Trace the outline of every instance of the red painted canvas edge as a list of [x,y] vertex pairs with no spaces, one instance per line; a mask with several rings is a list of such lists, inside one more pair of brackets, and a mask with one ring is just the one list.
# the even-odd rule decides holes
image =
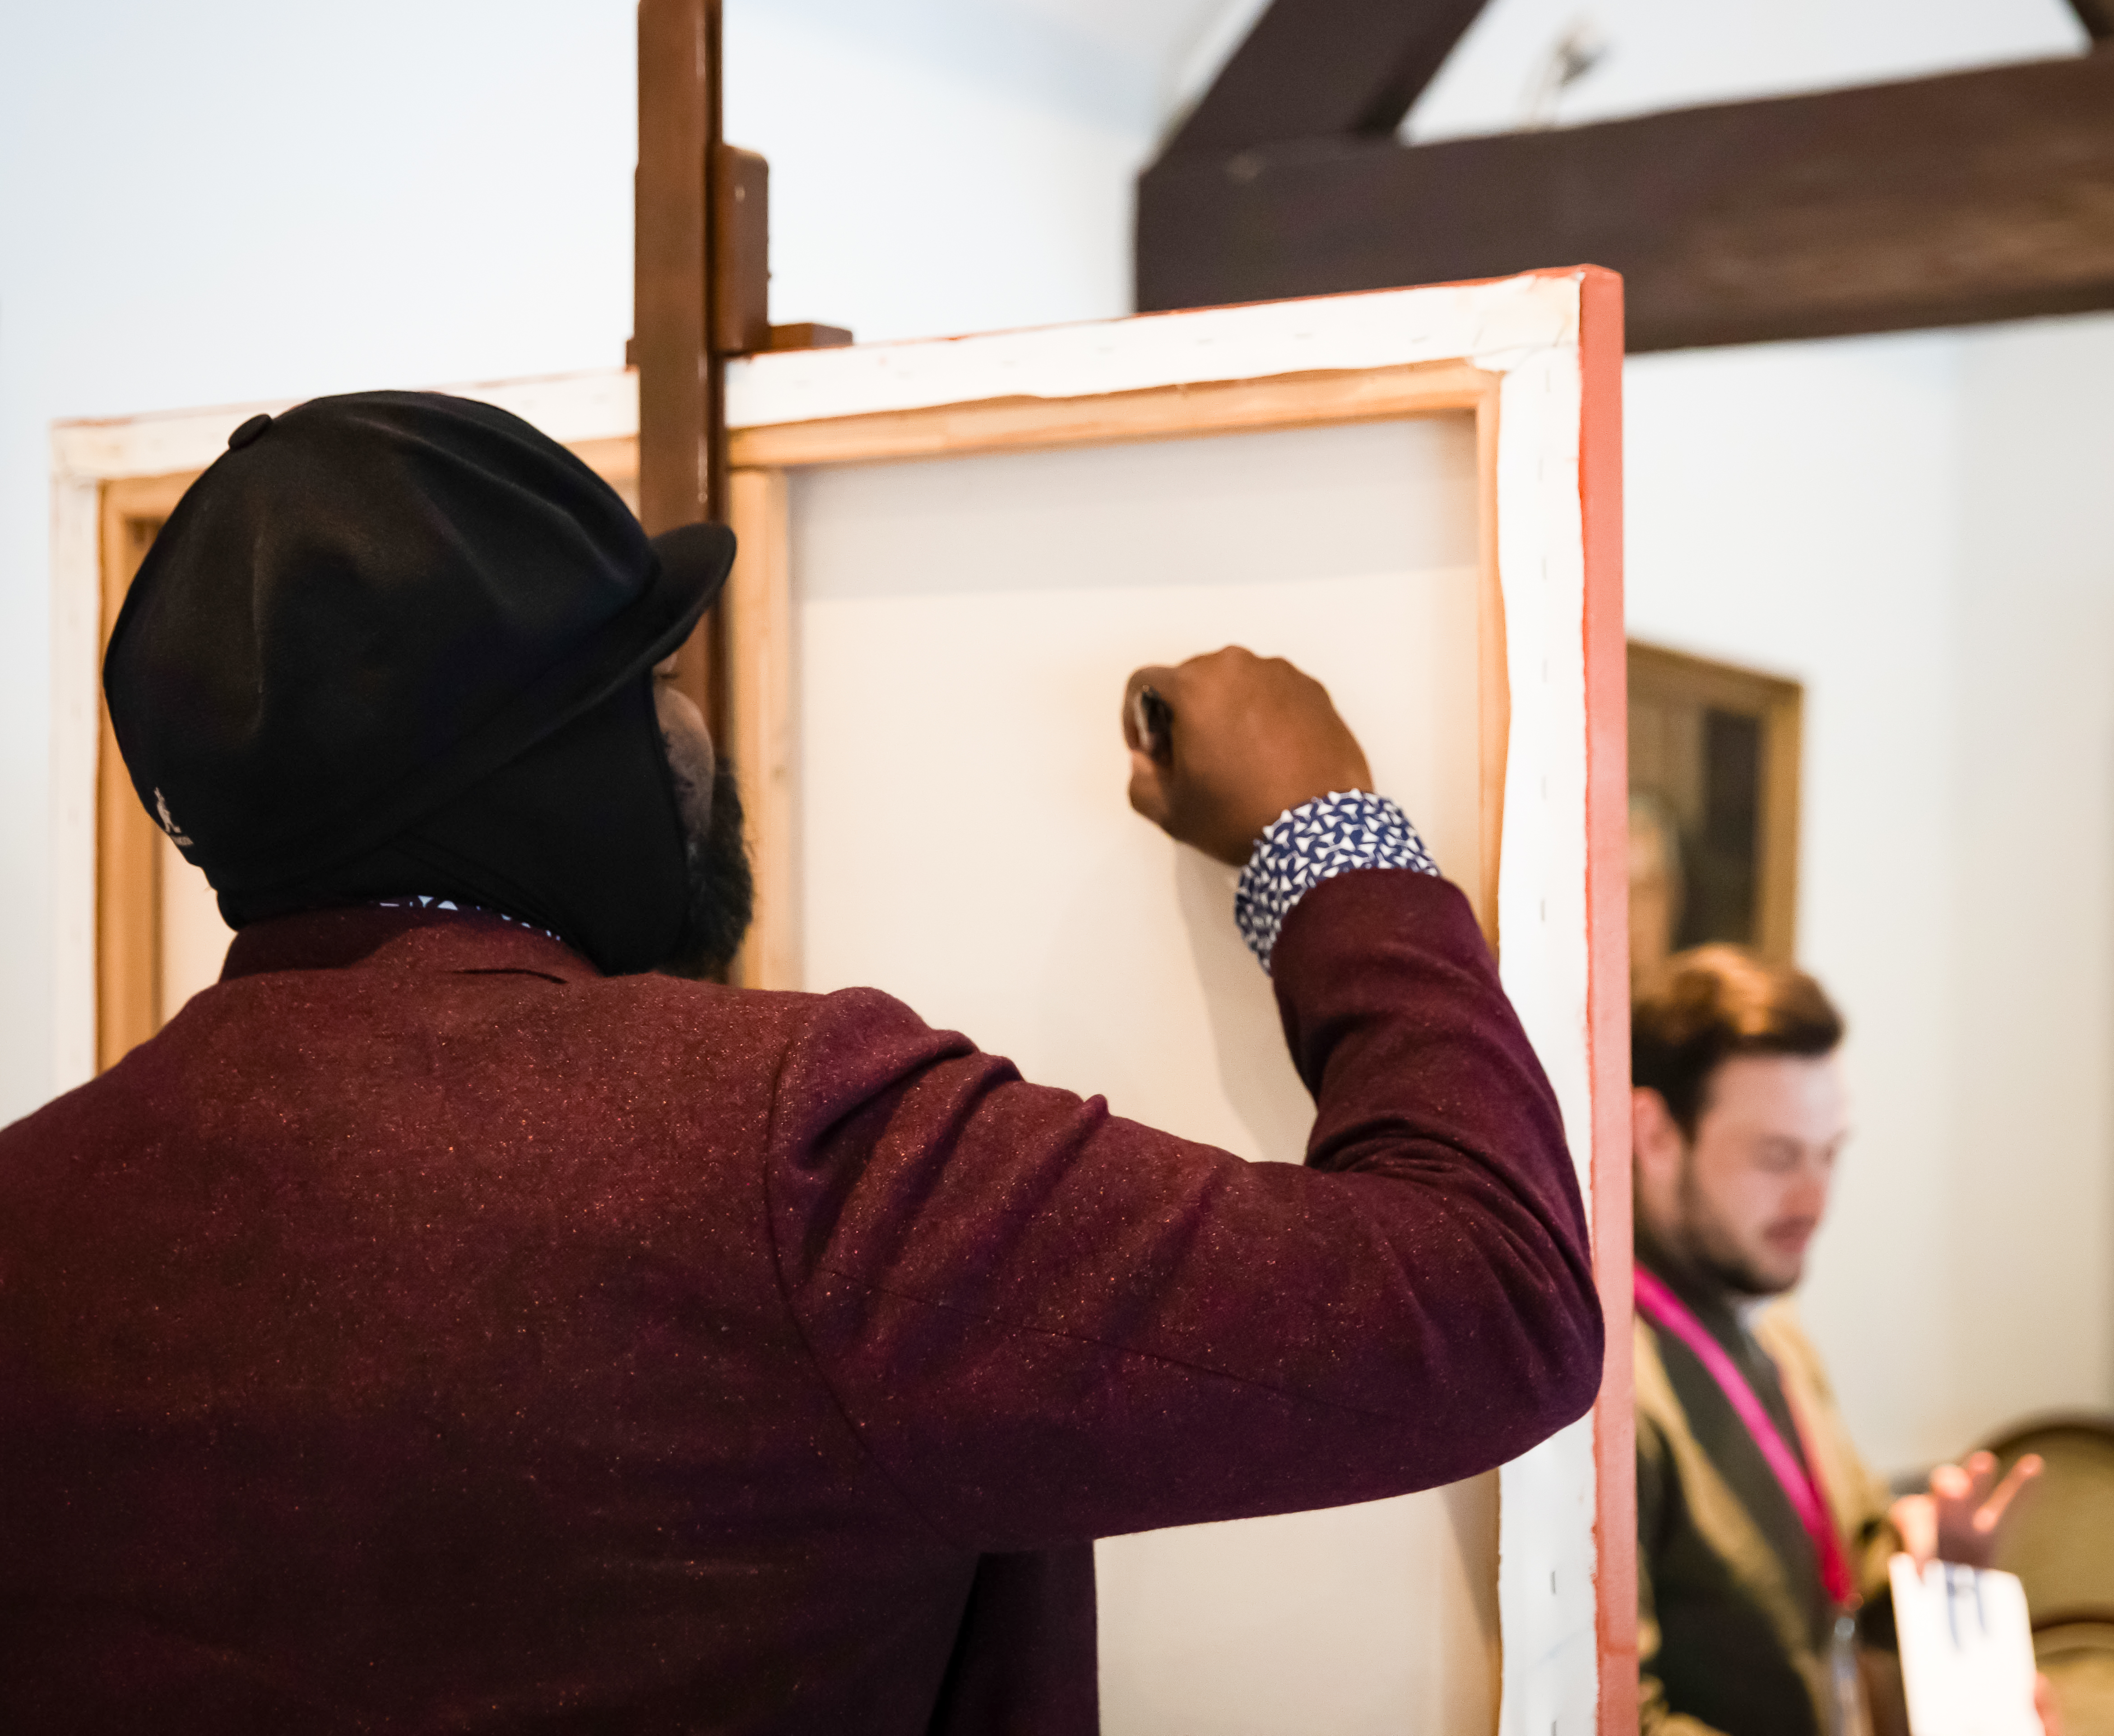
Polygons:
[[1597,1613],[1600,1736],[1632,1736],[1638,1726],[1636,1533],[1635,1466],[1627,903],[1627,658],[1623,613],[1622,388],[1624,335],[1622,279],[1616,273],[1590,266],[1579,272],[1581,383],[1580,474],[1585,568],[1584,645],[1588,750],[1587,801],[1588,1018],[1593,1108],[1591,1168],[1595,1270],[1608,1331],[1604,1381],[1594,1411],[1596,1472]]

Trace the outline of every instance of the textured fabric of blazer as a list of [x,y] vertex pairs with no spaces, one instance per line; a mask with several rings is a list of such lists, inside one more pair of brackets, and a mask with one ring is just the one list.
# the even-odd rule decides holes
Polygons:
[[1602,1333],[1581,1204],[1555,1105],[1458,891],[1421,873],[1365,870],[1323,884],[1292,911],[1274,959],[1287,1039],[1319,1109],[1306,1165],[1249,1164],[1043,1088],[877,992],[763,994],[650,976],[610,978],[541,934],[473,914],[360,908],[245,928],[219,983],[107,1074],[0,1133],[0,1730],[31,1732],[998,1732],[1078,1736],[1096,1727],[1092,1539],[1116,1532],[1380,1498],[1473,1474],[1521,1451],[1586,1409],[1601,1376]]

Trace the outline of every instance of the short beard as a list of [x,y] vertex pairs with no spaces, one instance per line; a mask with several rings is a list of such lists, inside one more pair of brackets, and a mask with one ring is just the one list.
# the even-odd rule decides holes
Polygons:
[[1694,1257],[1698,1269],[1723,1290],[1750,1299],[1760,1299],[1781,1294],[1796,1286],[1796,1280],[1786,1284],[1767,1278],[1743,1259],[1721,1259],[1700,1249]]
[[664,973],[697,980],[721,980],[740,946],[753,918],[753,879],[744,837],[742,806],[732,769],[722,759],[715,769],[708,822],[702,827],[687,827],[684,839],[687,906],[676,946],[655,969]]
[[1725,1291],[1753,1299],[1780,1294],[1794,1287],[1797,1280],[1781,1283],[1757,1270],[1747,1258],[1736,1253],[1722,1253],[1712,1247],[1714,1227],[1693,1183],[1693,1155],[1685,1161],[1681,1187],[1682,1253],[1695,1271]]

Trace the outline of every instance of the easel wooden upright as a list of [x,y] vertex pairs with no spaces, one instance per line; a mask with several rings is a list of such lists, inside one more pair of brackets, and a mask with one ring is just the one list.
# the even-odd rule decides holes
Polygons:
[[[722,135],[721,0],[642,0],[638,8],[638,152],[635,184],[634,332],[628,358],[638,372],[639,516],[650,534],[702,520],[727,520],[729,470],[724,373],[729,356],[764,350],[835,346],[850,342],[848,331],[810,323],[773,328],[768,316],[768,163],[757,153],[726,144]],[[678,656],[678,680],[720,735],[726,726],[724,637],[716,609]]]

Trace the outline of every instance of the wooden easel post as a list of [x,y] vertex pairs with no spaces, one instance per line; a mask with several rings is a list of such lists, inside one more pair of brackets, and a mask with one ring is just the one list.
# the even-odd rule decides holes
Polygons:
[[[725,144],[721,135],[721,11],[720,0],[641,0],[638,7],[638,155],[635,187],[634,335],[626,358],[638,370],[640,519],[652,534],[707,518],[729,523],[739,515],[730,482],[724,388],[725,360],[754,351],[841,346],[852,341],[849,330],[813,323],[773,327],[768,318],[768,165],[761,155]],[[677,655],[677,681],[699,706],[720,748],[750,787],[752,837],[786,800],[782,734],[757,723],[776,699],[766,667],[734,668],[734,617],[776,643],[785,638],[790,596],[781,538],[757,534],[760,515],[752,510],[740,530],[747,543],[721,600]],[[778,932],[792,905],[789,888],[766,874],[759,890],[766,918],[757,935]],[[734,968],[734,981],[758,984],[766,949],[754,937]],[[742,499],[768,498],[772,483],[752,474]]]
[[[641,0],[638,7],[638,157],[635,181],[634,334],[626,357],[639,372],[639,515],[650,534],[702,520],[728,520],[728,453],[723,388],[726,359],[760,350],[837,346],[852,341],[849,331],[812,323],[773,328],[769,320],[768,163],[760,155],[723,142],[721,0]],[[723,631],[716,608],[678,656],[678,680],[704,712],[716,737],[727,726]]]
[[[721,136],[721,10],[720,0],[642,0],[638,11],[638,153],[635,183],[634,358],[639,374],[639,516],[650,534],[725,514],[726,454],[722,361],[712,245]],[[716,679],[717,623],[710,616],[678,656],[678,679],[718,733],[724,681]]]

